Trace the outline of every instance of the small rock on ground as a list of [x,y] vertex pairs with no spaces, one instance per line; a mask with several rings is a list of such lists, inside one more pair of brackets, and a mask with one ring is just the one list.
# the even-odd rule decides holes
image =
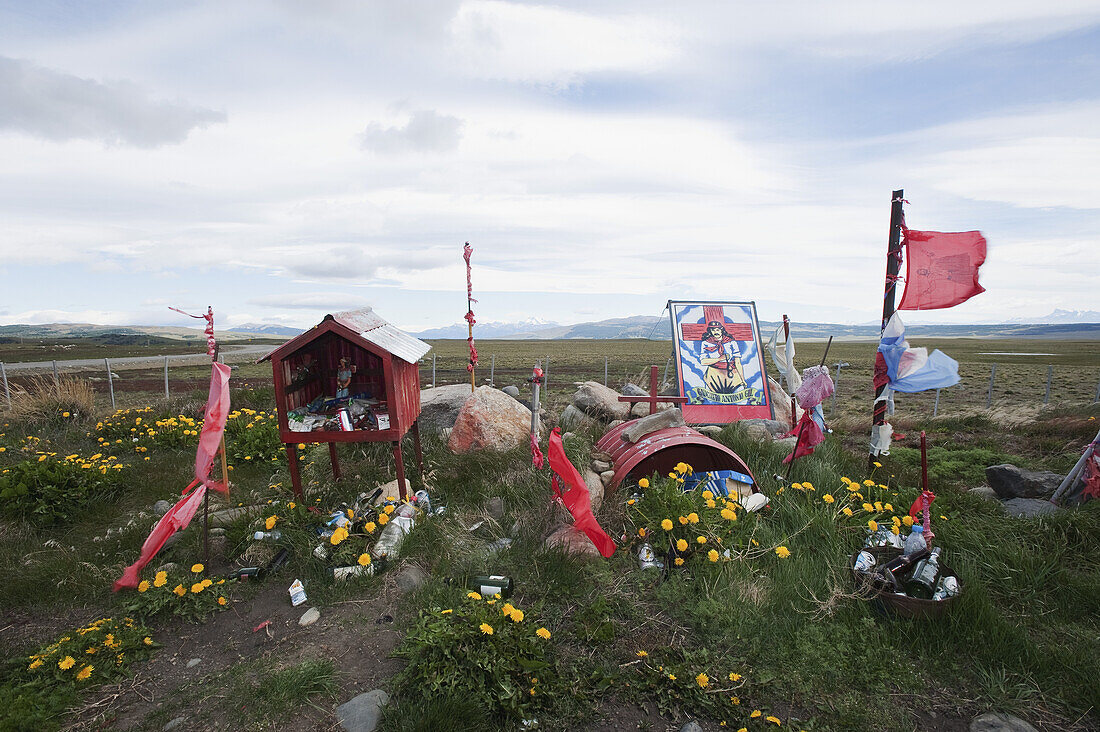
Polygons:
[[177,717],[165,724],[163,728],[164,732],[168,732],[181,726],[186,722],[187,718],[180,716],[182,717]]
[[395,580],[398,587],[402,593],[406,593],[414,591],[424,584],[427,579],[426,573],[419,567],[414,565],[404,567],[396,576]]
[[298,622],[299,625],[303,627],[309,626],[317,622],[320,617],[320,611],[316,608],[310,608],[302,615]]
[[162,516],[168,512],[171,508],[172,504],[166,500],[157,500],[154,504],[152,509],[155,515]]
[[703,732],[703,730],[699,723],[693,720],[688,722],[681,728],[680,732]]
[[199,658],[191,658],[187,663],[187,669],[193,668],[199,665],[203,661]]
[[696,428],[697,431],[705,435],[713,437],[721,433],[723,428],[717,425],[703,425]]
[[1031,498],[1012,498],[1002,502],[1005,511],[1010,515],[1018,517],[1031,517],[1053,513],[1062,510],[1047,500]]
[[990,500],[999,500],[999,497],[995,491],[989,486],[977,486],[979,487],[972,488],[967,492],[974,496]]
[[336,715],[343,728],[349,732],[373,732],[379,723],[382,709],[389,701],[389,695],[383,690],[379,689],[360,694],[336,708]]
[[514,398],[519,398],[520,392],[519,388],[513,385],[503,387],[502,391],[510,396]]
[[999,712],[990,712],[975,718],[970,725],[970,732],[1037,732],[1036,728],[1025,721],[1007,713]]

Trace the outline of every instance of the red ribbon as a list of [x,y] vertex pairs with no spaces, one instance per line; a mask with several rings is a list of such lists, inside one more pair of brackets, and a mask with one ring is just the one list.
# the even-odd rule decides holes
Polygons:
[[184,315],[197,319],[202,318],[206,320],[207,324],[204,333],[207,337],[207,345],[208,343],[207,355],[214,359],[216,352],[216,342],[214,337],[213,314],[212,307],[208,305],[208,310],[206,314],[194,315],[177,308],[169,306],[169,309]]
[[472,310],[472,303],[478,301],[472,297],[471,257],[473,249],[467,241],[463,249],[463,257],[466,263],[468,306],[468,311],[464,317],[470,327],[470,334],[467,340],[470,353],[469,362],[467,366],[468,372],[472,372],[478,363],[478,355],[474,344],[474,340],[472,334],[472,327],[476,322],[474,314]]

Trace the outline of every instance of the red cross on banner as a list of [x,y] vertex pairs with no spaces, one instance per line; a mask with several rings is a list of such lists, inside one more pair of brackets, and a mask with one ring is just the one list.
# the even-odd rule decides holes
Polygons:
[[719,305],[703,306],[704,314],[704,323],[686,324],[681,324],[682,340],[689,341],[695,341],[702,340],[707,337],[708,324],[714,322],[722,323],[725,330],[734,341],[753,341],[753,332],[751,323],[735,323],[725,317],[723,307]]

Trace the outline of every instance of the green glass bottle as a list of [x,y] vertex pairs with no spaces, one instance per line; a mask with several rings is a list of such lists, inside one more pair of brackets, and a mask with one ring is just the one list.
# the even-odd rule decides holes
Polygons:
[[914,598],[931,600],[935,592],[940,571],[938,560],[940,552],[940,547],[934,547],[928,557],[917,563],[909,577],[904,581],[904,588],[907,595]]
[[469,576],[466,582],[467,588],[484,596],[491,597],[498,594],[503,598],[507,598],[511,596],[514,590],[514,583],[511,577],[494,575]]

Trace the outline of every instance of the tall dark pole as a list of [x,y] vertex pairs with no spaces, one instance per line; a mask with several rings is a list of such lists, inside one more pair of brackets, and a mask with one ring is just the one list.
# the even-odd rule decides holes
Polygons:
[[[903,207],[904,190],[900,189],[893,191],[888,246],[883,308],[880,336],[895,311],[895,299],[896,285],[901,259],[901,232],[904,220]],[[886,364],[881,354],[876,354],[874,375],[875,391],[875,401],[873,405],[873,425],[877,426],[885,423],[887,405],[885,401],[878,401],[886,386]],[[871,468],[876,456],[872,448],[868,458],[868,469]]]

